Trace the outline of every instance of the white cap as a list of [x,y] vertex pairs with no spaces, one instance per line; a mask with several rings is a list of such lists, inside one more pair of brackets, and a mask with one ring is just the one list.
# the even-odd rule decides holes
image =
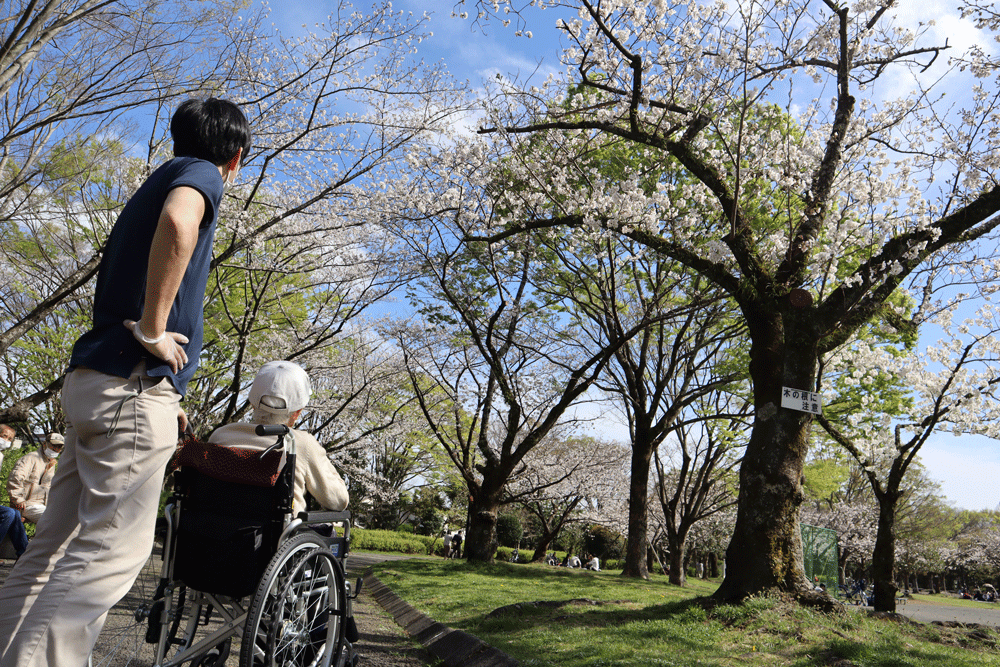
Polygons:
[[47,442],[51,444],[64,445],[65,439],[63,435],[57,432],[48,433]]
[[309,378],[305,371],[294,362],[281,360],[268,362],[261,367],[255,378],[250,390],[249,401],[255,409],[275,414],[285,413],[290,414],[306,407],[311,395],[311,388]]

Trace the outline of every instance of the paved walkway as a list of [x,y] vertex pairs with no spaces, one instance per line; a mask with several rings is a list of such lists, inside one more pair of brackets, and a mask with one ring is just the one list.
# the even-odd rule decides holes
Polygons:
[[982,607],[965,607],[926,603],[910,600],[904,605],[897,605],[897,613],[915,621],[926,623],[935,622],[947,622],[951,621],[966,624],[977,624],[996,628],[1000,628],[1000,604],[981,602]]

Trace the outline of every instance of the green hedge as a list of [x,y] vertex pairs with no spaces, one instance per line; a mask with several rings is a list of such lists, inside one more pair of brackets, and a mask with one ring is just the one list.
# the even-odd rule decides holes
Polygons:
[[442,550],[442,543],[440,538],[385,530],[374,530],[355,528],[351,532],[351,550],[370,551],[428,555]]
[[[398,553],[417,555],[443,555],[443,545],[440,537],[424,536],[395,531],[353,528],[351,532],[352,539],[351,549],[357,551],[368,551]],[[499,547],[495,555],[496,561],[507,562],[514,548]],[[527,563],[533,554],[533,549],[524,549],[519,551],[520,563]],[[606,563],[602,563],[602,569],[621,569],[622,560],[610,560]],[[566,552],[557,552],[557,557],[560,564]]]

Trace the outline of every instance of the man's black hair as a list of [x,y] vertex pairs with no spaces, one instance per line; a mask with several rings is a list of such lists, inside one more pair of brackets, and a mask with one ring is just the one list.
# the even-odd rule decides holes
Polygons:
[[171,120],[170,129],[174,142],[174,154],[178,157],[193,157],[206,160],[218,166],[226,165],[236,154],[239,149],[243,148],[242,159],[246,159],[250,148],[251,134],[249,123],[240,108],[232,102],[215,98],[189,99],[180,105]]

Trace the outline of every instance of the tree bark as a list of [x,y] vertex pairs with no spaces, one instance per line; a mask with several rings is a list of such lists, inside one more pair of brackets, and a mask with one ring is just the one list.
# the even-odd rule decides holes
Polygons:
[[646,560],[646,546],[647,542],[649,490],[648,485],[653,445],[652,439],[640,432],[647,430],[637,428],[635,440],[632,447],[628,526],[624,565],[622,576],[637,578],[648,579],[649,575]]
[[895,542],[895,508],[899,494],[887,493],[878,497],[879,505],[879,518],[874,551],[872,561],[872,569],[874,584],[874,611],[895,612],[896,608],[895,597],[897,589],[893,581],[893,574],[895,558],[894,548]]
[[727,601],[740,601],[753,594],[775,589],[801,596],[813,593],[805,575],[799,517],[803,494],[801,483],[808,446],[808,436],[811,419],[809,413],[781,407],[783,387],[809,391],[814,390],[818,360],[816,323],[807,310],[783,312],[773,303],[755,301],[743,306],[751,334],[750,371],[754,386],[755,416],[751,435],[740,469],[740,488],[736,525],[726,555],[727,564],[726,577],[713,597]]
[[556,536],[556,532],[546,532],[541,533],[532,556],[531,562],[538,562],[544,560],[548,552],[549,546]]
[[669,568],[670,566],[669,579],[670,583],[679,586],[684,586],[686,582],[685,560],[686,552],[685,540],[681,539],[675,544],[674,538],[668,538],[668,542],[670,551],[670,557]]
[[464,557],[470,561],[489,563],[494,562],[498,544],[496,533],[496,525],[500,506],[499,493],[480,493],[471,500],[469,507],[469,522],[463,547]]

